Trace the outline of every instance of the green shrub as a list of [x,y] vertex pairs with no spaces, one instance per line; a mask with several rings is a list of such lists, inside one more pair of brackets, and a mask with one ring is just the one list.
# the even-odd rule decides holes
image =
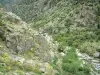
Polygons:
[[[65,56],[63,58],[61,66],[60,64],[59,64],[53,67],[59,72],[55,75],[90,75],[90,69],[88,65],[84,64],[82,64],[82,61],[78,59],[78,56],[77,56],[75,48],[70,48],[72,49],[67,50],[67,52]],[[60,66],[59,67],[59,65],[60,65]],[[84,66],[81,66],[82,65]]]
[[21,67],[23,67],[25,71],[29,72],[34,71],[34,67],[30,64],[23,64],[23,66]]
[[33,69],[34,72],[41,75],[40,66],[37,64],[36,64]]
[[80,51],[84,53],[86,53],[92,56],[94,52],[95,54],[95,51],[99,51],[100,49],[99,47],[100,43],[100,42],[84,42],[80,47]]
[[25,75],[24,71],[20,70],[16,70],[16,71],[18,74],[19,75]]
[[0,3],[0,8],[2,8],[2,5]]

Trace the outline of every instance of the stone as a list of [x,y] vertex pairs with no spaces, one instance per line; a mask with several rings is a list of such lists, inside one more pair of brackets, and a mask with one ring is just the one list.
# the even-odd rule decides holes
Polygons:
[[96,70],[100,70],[100,64],[95,64],[94,66]]
[[46,69],[44,68],[40,68],[40,71],[43,73],[45,73]]
[[22,63],[24,63],[25,59],[25,58],[20,57],[16,56],[13,56],[12,60],[13,58],[13,61],[18,61]]
[[100,52],[96,52],[92,55],[97,58],[100,56]]
[[61,52],[60,55],[61,57],[65,56],[65,53]]

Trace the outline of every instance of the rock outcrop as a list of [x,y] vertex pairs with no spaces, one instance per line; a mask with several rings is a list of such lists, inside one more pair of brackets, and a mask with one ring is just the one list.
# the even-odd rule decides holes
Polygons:
[[[0,53],[3,53],[0,56],[0,60],[4,61],[6,64],[10,64],[10,63],[5,61],[8,60],[12,60],[11,63],[16,62],[19,62],[23,64],[27,64],[28,65],[27,63],[24,62],[28,62],[30,59],[34,65],[36,63],[33,61],[38,61],[38,63],[42,63],[42,64],[51,62],[52,59],[57,49],[57,46],[54,44],[53,43],[52,37],[51,37],[47,34],[43,34],[36,31],[37,30],[32,29],[30,25],[29,25],[23,21],[17,16],[14,14],[10,12],[1,11],[3,12],[1,13],[0,14],[3,14],[2,15],[0,19]],[[25,60],[30,56],[28,55],[32,56],[29,59],[29,60]],[[32,66],[33,64],[30,64],[29,63],[29,67],[30,65]],[[6,55],[6,58],[7,56],[6,60],[4,59]],[[41,68],[40,69],[41,71]]]

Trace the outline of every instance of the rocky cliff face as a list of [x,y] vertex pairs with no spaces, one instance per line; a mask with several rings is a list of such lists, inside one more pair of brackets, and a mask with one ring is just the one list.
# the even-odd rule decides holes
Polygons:
[[[10,12],[5,12],[1,7],[0,10],[0,53],[1,53],[0,57],[0,61],[4,62],[6,63],[4,64],[9,64],[10,69],[11,68],[15,68],[10,63],[10,59],[12,64],[14,62],[21,61],[22,63],[25,62],[29,62],[27,61],[29,60],[33,62],[31,63],[37,64],[33,61],[38,61],[38,64],[40,63],[42,62],[46,63],[51,62],[52,59],[57,48],[52,42],[52,37],[50,38],[48,34],[42,34],[33,29],[23,21],[17,16],[14,14]],[[6,55],[7,55],[8,58],[2,57]],[[12,71],[11,70],[6,73],[8,73],[8,75],[10,74],[8,72]],[[41,64],[40,67],[42,67],[43,65]],[[41,68],[38,69],[40,71]],[[17,65],[14,66],[17,67]],[[8,60],[7,62],[5,61]],[[8,65],[7,65],[5,66],[8,66]],[[32,66],[31,64],[30,66]],[[28,60],[27,59],[28,57]]]

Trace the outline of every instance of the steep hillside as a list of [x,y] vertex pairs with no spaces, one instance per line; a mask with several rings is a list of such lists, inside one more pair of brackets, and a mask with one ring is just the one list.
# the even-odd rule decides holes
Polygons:
[[[58,52],[62,52],[66,54],[63,59],[63,63],[57,68],[61,68],[61,69],[57,71],[59,71],[58,75],[73,75],[73,74],[77,75],[81,75],[81,74],[85,75],[89,75],[89,73],[85,74],[79,71],[79,70],[76,72],[74,71],[80,68],[76,67],[75,69],[75,65],[79,64],[78,60],[75,57],[78,57],[73,54],[74,50],[72,50],[72,53],[68,51],[69,55],[67,54],[66,53],[66,46],[73,47],[77,49],[82,53],[82,59],[84,59],[89,62],[86,63],[89,63],[88,66],[89,67],[89,64],[94,64],[96,65],[93,65],[96,70],[100,73],[100,67],[99,69],[100,63],[100,34],[99,36],[100,30],[100,1],[96,0],[86,0],[82,1],[78,0],[72,1],[74,0],[61,0],[61,1],[57,3],[54,7],[55,8],[52,13],[48,12],[42,13],[44,14],[40,16],[42,17],[37,18],[39,19],[32,22],[34,23],[31,23],[32,26],[38,30],[43,33],[48,33],[53,36],[54,40],[59,42],[59,47]],[[92,57],[93,58],[88,58],[88,56],[83,54],[85,53]],[[98,75],[97,73],[93,73],[91,74]],[[97,62],[92,62],[95,61],[95,57]],[[71,56],[75,56],[73,57]],[[62,66],[62,68],[60,67]],[[87,69],[89,70],[89,68]],[[80,54],[79,55],[80,57]]]
[[[100,73],[100,27],[100,1],[98,0],[22,0],[20,3],[16,4],[12,4],[8,5],[6,9],[15,13],[19,16],[24,20],[30,24],[26,25],[29,26],[29,29],[24,31],[23,33],[23,30],[21,35],[26,38],[26,37],[31,36],[33,37],[34,36],[35,42],[35,46],[34,45],[33,43],[30,43],[29,38],[25,41],[25,46],[28,46],[26,49],[27,50],[28,47],[30,48],[31,46],[34,47],[36,47],[36,51],[35,53],[36,57],[30,59],[42,60],[41,61],[43,62],[42,64],[45,62],[49,62],[43,65],[48,65],[48,69],[40,68],[39,64],[35,67],[39,69],[34,69],[30,71],[35,71],[36,73],[35,75],[39,74],[40,75],[99,75]],[[17,38],[16,40],[19,47],[20,45],[20,49],[18,46],[17,53],[19,53],[18,50],[19,49],[24,50],[22,44],[25,39],[21,39],[21,42],[17,41]],[[53,40],[52,40],[55,44],[55,42],[59,45],[56,45],[51,42],[50,44],[50,40],[51,41],[47,34],[51,35],[53,38]],[[33,51],[27,51],[26,52],[26,55],[27,53],[30,57],[34,52],[34,49]],[[16,45],[14,49],[11,44],[10,46],[9,43],[7,46],[11,48],[12,50],[16,49]],[[38,35],[39,36],[31,35],[34,34],[37,32],[34,30],[37,30]],[[4,40],[6,39],[3,34],[3,36],[1,36],[2,40]],[[14,30],[18,30],[19,28],[16,28],[15,24],[12,25],[14,25],[16,29]],[[9,42],[14,45],[15,43],[11,41]],[[26,36],[23,34],[24,33],[26,33]],[[49,39],[49,44],[47,43],[48,41]],[[20,34],[19,31],[18,32],[18,34]],[[31,74],[29,75],[33,75],[35,74]],[[43,40],[47,39],[46,41]],[[8,20],[7,23],[9,23]],[[40,37],[44,36],[43,37],[43,38]],[[38,49],[39,53],[37,51]],[[23,24],[18,24],[21,25]],[[30,40],[33,41],[34,41],[34,40]],[[23,56],[26,57],[28,56]],[[29,65],[28,68],[29,70]],[[44,38],[45,35],[45,39]],[[50,56],[50,60],[49,58]]]
[[3,5],[9,4],[13,4],[20,3],[22,1],[20,0],[0,0],[0,3]]
[[[8,3],[6,0],[6,2],[2,1],[2,4],[4,4],[4,6],[8,11],[12,11],[12,12],[17,14],[19,16],[24,20],[28,22],[31,22],[38,17],[44,12],[45,12],[49,9],[53,9],[51,10],[55,9],[53,8],[56,4],[57,3],[61,0],[53,0],[55,1],[51,0],[47,1],[49,0],[21,0],[15,1],[17,0],[11,1],[10,0],[8,1],[12,3]],[[28,16],[25,16],[26,15]]]
[[99,29],[100,25],[100,16],[99,14],[100,10],[99,12],[100,7],[99,5],[99,1],[95,0],[96,1],[84,1],[80,2],[76,0],[77,1],[73,1],[67,0],[68,1],[63,0],[59,2],[55,7],[56,9],[52,12],[54,13],[47,13],[47,12],[38,19],[40,20],[34,21],[33,20],[33,24],[32,24],[34,28],[36,28],[45,33],[46,32],[50,33],[54,38],[55,40],[60,42],[62,44],[66,46],[66,45],[71,46],[73,46],[80,49],[83,52],[89,53],[89,51],[91,56],[92,54],[90,53],[94,53],[96,49],[97,50],[99,51],[99,40],[100,34],[99,36],[100,27]]
[[42,71],[45,75],[45,71],[47,75],[49,72],[48,70],[53,71],[53,68],[48,68],[50,65],[51,60],[52,60],[57,48],[57,46],[52,43],[52,37],[48,36],[48,34],[41,34],[33,29],[31,29],[31,28],[28,24],[23,21],[17,16],[11,12],[5,12],[1,7],[0,10],[0,75],[13,75],[17,74],[19,75],[23,75],[27,74],[32,75],[42,74]]
[[[56,4],[57,5],[53,7],[55,8],[51,13],[49,12],[45,12],[36,20],[31,23],[32,27],[37,29],[38,30],[43,33],[48,33],[53,36],[54,40],[59,42],[59,47],[58,52],[62,53],[62,52],[66,54],[63,59],[63,63],[57,68],[61,68],[61,69],[57,71],[59,71],[58,75],[73,75],[73,74],[77,75],[81,75],[81,74],[85,75],[89,75],[89,73],[85,74],[79,71],[75,72],[76,69],[80,69],[78,67],[74,68],[75,66],[76,65],[80,63],[77,60],[77,58],[73,58],[72,56],[76,57],[75,56],[73,53],[74,51],[73,49],[71,54],[69,51],[70,54],[69,55],[67,54],[66,53],[66,46],[73,47],[77,49],[81,52],[83,57],[82,59],[84,59],[89,62],[86,63],[89,63],[88,66],[89,67],[90,62],[91,64],[96,64],[94,65],[93,65],[98,72],[100,72],[100,67],[99,69],[100,61],[100,34],[99,36],[100,30],[100,6],[100,2],[96,0],[88,0],[82,1],[78,0],[72,1],[74,0],[62,0]],[[88,56],[83,54],[85,53],[92,57],[93,58],[88,58]],[[98,75],[97,73],[93,73],[91,74]],[[97,62],[92,62],[95,61],[95,57]],[[88,60],[92,60],[93,61],[88,61]],[[88,70],[90,69],[88,67]],[[62,66],[62,68],[60,67]],[[70,67],[70,71],[69,69]],[[80,54],[79,55],[80,57]]]

